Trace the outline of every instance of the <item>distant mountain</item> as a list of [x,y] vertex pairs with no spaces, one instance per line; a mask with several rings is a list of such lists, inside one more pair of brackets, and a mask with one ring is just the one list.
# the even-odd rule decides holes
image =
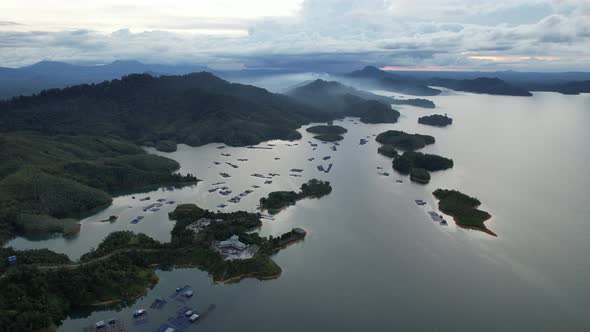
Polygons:
[[[334,98],[347,94],[368,100],[376,100],[386,104],[403,105],[408,105],[425,108],[435,108],[435,104],[431,100],[417,98],[415,99],[397,99],[392,97],[382,96],[348,86],[336,81],[327,81],[320,79],[318,79],[311,82],[308,82],[298,87],[291,89],[287,94],[297,97],[304,102],[318,103],[329,98]],[[299,95],[306,96],[303,98]]]
[[340,117],[349,116],[360,117],[362,122],[369,123],[395,123],[401,114],[397,110],[392,109],[387,97],[382,97],[348,87],[337,82],[318,79],[302,86],[290,90],[288,94],[303,103],[321,109],[328,110]]
[[136,61],[116,61],[112,63],[103,65],[75,65],[61,62],[49,61],[43,61],[33,65],[19,68],[0,68],[0,98],[6,98],[19,95],[27,95],[51,88],[58,88],[85,83],[97,83],[136,73],[150,73],[159,75],[164,74],[171,75],[184,74],[206,70],[205,66],[185,66],[179,65],[173,66],[153,64],[146,64]]
[[539,91],[558,92],[563,94],[572,95],[576,95],[582,93],[590,93],[590,79],[585,81],[574,81],[563,83],[545,83],[547,84],[539,83],[533,83],[529,82],[525,83],[522,83],[522,85],[527,87],[530,91]]
[[532,96],[532,94],[526,89],[514,86],[498,78],[489,78],[479,77],[481,78],[458,80],[450,79],[434,78],[427,81],[429,85],[444,87],[454,90],[459,91],[496,95],[523,96]]
[[301,137],[296,129],[303,124],[315,121],[326,121],[332,119],[334,115],[303,104],[287,96],[271,93],[266,90],[252,86],[230,83],[206,72],[180,76],[165,76],[155,77],[145,74],[135,74],[107,82],[96,84],[85,84],[62,89],[45,90],[37,95],[0,101],[0,132],[30,131],[48,135],[64,134],[108,136],[122,138],[144,145],[154,145],[163,140],[189,144],[194,146],[215,142],[221,142],[231,145],[248,145],[271,139],[295,139]]
[[588,83],[590,80],[590,72],[521,72],[508,70],[510,71],[496,71],[492,72],[472,71],[404,71],[394,71],[389,73],[400,76],[400,75],[427,82],[435,78],[440,79],[463,80],[473,80],[479,78],[498,78],[513,86],[521,88],[530,91],[545,91],[556,92],[566,94],[575,94],[589,92]]
[[361,70],[357,70],[345,75],[346,78],[351,79],[374,88],[381,89],[406,94],[420,96],[434,96],[440,94],[440,90],[431,88],[426,85],[422,81],[409,77],[397,75],[384,71],[372,66],[366,66]]

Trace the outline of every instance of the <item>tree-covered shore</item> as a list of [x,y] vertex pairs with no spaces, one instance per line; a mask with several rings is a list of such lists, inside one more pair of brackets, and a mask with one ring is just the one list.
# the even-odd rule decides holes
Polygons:
[[456,190],[438,189],[432,193],[439,201],[439,210],[446,214],[453,216],[455,221],[458,226],[465,228],[478,230],[494,236],[498,236],[486,227],[484,222],[492,217],[490,214],[477,208],[482,204],[477,198],[471,197]]
[[387,144],[399,149],[408,150],[415,150],[423,148],[427,145],[435,143],[435,138],[429,135],[413,134],[409,134],[405,132],[396,130],[388,130],[388,131],[381,133],[376,137],[376,141],[382,144]]
[[333,190],[329,182],[315,179],[312,179],[301,185],[300,192],[288,191],[279,191],[271,192],[268,197],[264,197],[260,199],[260,208],[268,210],[272,212],[277,212],[281,209],[294,204],[299,200],[306,198],[319,198],[328,194]]
[[0,135],[0,244],[15,235],[41,235],[55,233],[77,233],[77,218],[109,205],[113,196],[120,192],[138,190],[167,185],[175,186],[197,183],[196,177],[190,174],[182,175],[174,172],[180,167],[176,161],[147,153],[135,144],[118,139],[92,136],[68,136],[62,135],[50,136],[31,134],[10,133]]

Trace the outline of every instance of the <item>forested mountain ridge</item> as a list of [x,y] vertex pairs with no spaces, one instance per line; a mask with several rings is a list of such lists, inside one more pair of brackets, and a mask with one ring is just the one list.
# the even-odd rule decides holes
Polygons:
[[170,140],[195,146],[216,142],[220,142],[236,146],[254,144],[271,139],[295,139],[301,137],[296,129],[304,123],[329,120],[330,115],[300,103],[286,96],[271,93],[264,89],[246,85],[230,83],[206,72],[185,75],[153,77],[147,74],[136,74],[98,84],[80,85],[62,89],[45,90],[38,94],[28,97],[17,97],[0,103],[0,132],[31,131],[49,135],[62,134],[106,135],[127,139],[142,145],[154,145],[161,140]]

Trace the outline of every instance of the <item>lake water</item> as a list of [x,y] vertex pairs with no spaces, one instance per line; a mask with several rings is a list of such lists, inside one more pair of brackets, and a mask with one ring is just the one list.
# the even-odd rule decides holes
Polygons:
[[[166,214],[175,207],[169,204],[159,212],[146,214],[140,208],[148,203],[137,201],[140,197],[165,198],[210,209],[256,184],[262,186],[236,205],[229,203],[227,210],[255,210],[258,199],[275,190],[295,190],[310,177],[332,181],[333,193],[319,200],[304,200],[278,214],[274,220],[264,220],[260,233],[278,235],[298,225],[309,231],[305,240],[278,253],[274,258],[283,269],[282,277],[268,281],[249,279],[231,285],[213,285],[207,273],[192,268],[158,272],[160,282],[132,306],[118,310],[96,312],[85,318],[70,318],[59,328],[64,331],[78,331],[98,320],[114,317],[124,319],[128,330],[156,330],[180,305],[171,300],[163,310],[149,310],[149,324],[135,327],[130,317],[133,309],[147,308],[156,296],[168,296],[178,284],[191,284],[197,295],[188,304],[203,311],[212,302],[218,308],[191,330],[210,331],[250,330],[269,331],[339,330],[344,331],[502,331],[583,331],[590,327],[590,222],[590,176],[586,168],[590,161],[590,95],[568,96],[551,93],[537,93],[531,98],[448,93],[433,98],[438,109],[432,110],[398,106],[402,115],[397,124],[367,125],[350,121],[335,122],[349,129],[337,151],[330,150],[331,144],[320,144],[315,152],[307,142],[314,140],[302,129],[303,139],[296,142],[273,141],[273,150],[237,148],[217,149],[218,143],[196,148],[181,146],[176,153],[158,153],[180,161],[182,172],[190,172],[205,180],[196,186],[169,191],[163,190],[115,198],[112,207],[83,221],[79,236],[69,239],[57,238],[41,241],[15,239],[9,244],[19,249],[46,247],[76,258],[99,243],[108,232],[129,228],[167,242],[172,225]],[[434,135],[437,143],[420,150],[453,158],[455,168],[433,173],[430,185],[415,184],[391,170],[391,160],[377,154],[377,145],[372,136],[367,145],[360,145],[358,140],[391,129]],[[426,213],[437,205],[431,194],[437,188],[456,189],[479,198],[483,209],[494,216],[486,224],[498,237],[456,227],[449,217],[449,226],[436,225]],[[449,128],[437,128],[417,124],[419,115],[448,113],[455,121]],[[224,180],[234,193],[227,197],[208,192],[212,183]],[[250,173],[280,173],[269,186]],[[335,163],[329,175],[318,171],[316,165]],[[96,221],[113,214],[121,216],[114,224]],[[291,168],[304,168],[301,178],[287,176]],[[131,226],[128,221],[137,215],[147,215],[141,223]],[[377,174],[377,166],[392,174],[388,178]],[[414,198],[428,201],[426,208],[415,205]],[[220,178],[219,171],[233,175],[228,179]],[[226,161],[236,164],[238,169],[231,168]],[[320,158],[331,155],[329,162]]]

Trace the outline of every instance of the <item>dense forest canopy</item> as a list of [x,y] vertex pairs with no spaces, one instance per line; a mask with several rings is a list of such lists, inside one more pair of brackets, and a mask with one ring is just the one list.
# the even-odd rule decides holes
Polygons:
[[484,222],[492,217],[490,214],[484,211],[478,209],[481,203],[477,198],[466,195],[456,190],[437,189],[433,194],[439,201],[439,209],[444,213],[453,216],[455,221],[460,227],[471,228],[483,231],[491,235],[495,236],[497,235],[485,227]]
[[435,139],[433,136],[417,134],[409,134],[402,131],[392,130],[388,130],[388,131],[381,133],[376,137],[376,141],[382,144],[387,144],[392,146],[396,148],[407,150],[415,150],[423,148],[427,145],[435,143]]
[[452,124],[453,121],[454,120],[446,115],[435,114],[421,117],[418,119],[418,123],[428,125],[442,127]]
[[94,209],[108,205],[111,201],[111,195],[121,191],[141,189],[168,184],[194,183],[197,179],[191,175],[183,176],[172,173],[179,168],[178,162],[162,157],[149,154],[134,144],[116,139],[87,136],[51,136],[9,133],[0,135],[0,231],[2,243],[15,233],[26,234],[44,234],[58,232],[75,232],[77,223],[73,219]]
[[98,84],[85,84],[62,89],[47,90],[29,97],[19,97],[0,102],[0,132],[31,131],[51,135],[60,134],[105,135],[123,138],[144,145],[155,145],[160,141],[172,141],[196,146],[214,142],[220,142],[236,146],[248,145],[271,139],[296,139],[301,137],[296,130],[301,124],[332,119],[333,115],[303,104],[287,96],[271,93],[263,89],[246,85],[230,83],[206,72],[180,76],[167,76],[153,77],[147,74],[136,74]]

